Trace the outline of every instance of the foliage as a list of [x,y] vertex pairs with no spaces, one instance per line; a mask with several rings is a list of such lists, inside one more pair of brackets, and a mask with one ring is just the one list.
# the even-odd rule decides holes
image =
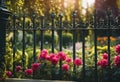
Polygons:
[[[51,79],[55,77],[57,77],[54,79],[59,79],[60,70],[59,65],[59,61],[60,59],[63,63],[62,64],[62,68],[64,75],[63,79],[66,80],[72,79],[71,78],[71,76],[68,77],[69,73],[71,75],[70,73],[72,73],[72,68],[73,70],[72,65],[73,67],[72,59],[68,57],[67,56],[64,52],[59,52],[55,55],[54,53],[50,53],[50,55],[46,49],[43,49],[40,53],[39,57],[38,55],[38,59],[35,63],[31,64],[31,66],[30,67],[25,69],[26,70],[22,72],[23,68],[21,65],[16,65],[16,75],[19,75],[15,77],[19,77],[22,76],[23,78],[27,78],[42,79]],[[75,65],[79,68],[80,65],[82,65],[82,60],[78,58],[77,57],[74,61],[74,65]],[[13,77],[12,72],[10,71],[6,71],[7,77]],[[21,75],[22,74],[24,75]]]
[[65,16],[65,19],[63,20],[70,21],[71,15],[74,10],[77,10],[79,15],[78,18],[80,18],[81,11],[80,13],[81,7],[82,9],[80,2],[81,4],[81,0],[76,0],[76,2],[74,1],[69,1],[65,2],[67,3],[67,6],[63,4],[65,4],[64,2],[66,1],[62,0],[31,0],[33,1],[27,0],[6,0],[7,2],[8,8],[13,12],[11,13],[15,13],[19,15],[27,14],[32,15],[34,13],[35,13],[40,16],[44,16],[42,15],[46,16],[47,21],[49,18],[50,20],[50,15],[53,11],[55,13],[58,18],[60,12],[63,12]]
[[[52,33],[47,31],[47,32],[44,33],[44,44],[47,46],[51,46],[48,44],[52,44],[53,38],[52,37]],[[58,43],[58,36],[56,32],[55,31],[54,38],[54,42],[53,42],[56,46]]]
[[[33,61],[31,64],[26,70],[22,72],[23,67],[19,64],[20,65],[16,64],[16,77],[28,78],[41,79],[52,79],[54,77],[55,79],[59,79],[60,70],[59,65],[59,59],[63,60],[62,61],[62,74],[64,74],[64,77],[63,75],[62,80],[73,80],[82,81],[84,77],[83,76],[82,68],[81,66],[79,67],[82,63],[82,61],[78,58],[82,58],[82,55],[80,51],[81,50],[77,51],[77,58],[74,60],[71,59],[72,52],[67,50],[62,50],[65,52],[60,52],[52,53],[47,51],[49,50],[43,49],[38,56],[38,57],[37,61],[33,63]],[[110,63],[111,67],[109,70],[108,61],[108,56],[109,56],[106,51],[107,51],[107,46],[100,47],[100,46],[97,47],[98,51],[98,71],[98,76],[99,82],[102,81],[106,81],[108,82],[108,79],[111,77],[115,77],[110,79],[113,81],[117,81],[119,82],[119,75],[120,57],[119,53],[120,47],[120,45],[116,45],[115,47],[111,47],[111,56]],[[85,58],[86,65],[85,74],[86,81],[88,82],[87,77],[89,80],[89,82],[93,82],[95,80],[94,78],[94,74],[92,73],[96,72],[94,70],[94,47],[91,49],[87,49],[86,55]],[[7,73],[7,77],[14,77],[12,76],[11,75],[12,71],[11,73],[7,68],[6,75]],[[73,69],[73,65],[76,65],[76,72],[74,75]],[[75,62],[72,62],[73,60]],[[20,75],[23,74],[25,75]],[[117,53],[117,57],[116,55]],[[109,76],[110,75],[112,76]]]
[[64,32],[62,35],[63,41],[63,46],[65,47],[71,44],[73,40],[73,35],[72,34],[68,32]]

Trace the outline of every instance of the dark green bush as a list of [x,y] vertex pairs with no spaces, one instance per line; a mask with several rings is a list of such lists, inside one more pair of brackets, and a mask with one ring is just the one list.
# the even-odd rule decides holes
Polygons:
[[[52,44],[52,33],[48,33],[50,32],[46,33],[48,32],[44,33],[44,44]],[[56,46],[58,42],[58,35],[56,33],[54,36],[54,42]]]
[[71,33],[67,32],[68,33],[64,33],[62,34],[63,42],[63,46],[65,47],[69,45],[71,42],[72,44],[73,39],[73,35]]

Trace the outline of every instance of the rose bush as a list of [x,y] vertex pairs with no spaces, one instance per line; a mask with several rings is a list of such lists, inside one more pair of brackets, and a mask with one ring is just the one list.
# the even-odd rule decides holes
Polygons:
[[[102,57],[97,63],[99,67],[100,67],[98,71],[100,79],[98,79],[106,82],[109,82],[111,79],[111,82],[120,82],[120,78],[119,80],[120,76],[120,44],[119,44],[115,46],[115,50],[116,54],[112,59],[112,55],[109,56],[111,56],[110,61],[108,61],[109,59],[108,60],[109,55],[107,53],[103,53],[102,56]],[[110,62],[110,67],[108,66],[108,62]]]
[[[64,75],[62,79],[67,80],[72,77],[71,74],[73,71],[73,67],[74,65],[78,67],[78,69],[81,64],[82,66],[82,60],[79,58],[77,58],[73,60],[72,58],[68,57],[67,56],[64,52],[61,51],[55,54],[56,53],[48,53],[48,50],[47,49],[43,49],[38,56],[38,58],[35,63],[32,63],[31,66],[25,69],[23,69],[23,67],[19,65],[17,66],[16,67],[16,74],[19,75],[15,77],[19,77],[21,74],[21,78],[27,78],[42,79],[52,79],[54,77],[55,79],[59,79],[60,73],[60,71],[63,75],[64,73]],[[12,72],[10,71],[6,71],[6,75],[9,77],[12,77]],[[61,63],[62,61],[61,66],[59,62],[61,61]],[[61,68],[61,72],[60,70]],[[18,73],[20,74],[17,74]]]
[[[83,75],[82,65],[83,63],[81,59],[83,57],[77,56],[73,61],[73,58],[64,52],[62,51],[55,53],[48,53],[50,52],[46,49],[43,49],[38,56],[36,62],[32,63],[28,68],[24,69],[23,68],[21,65],[17,65],[16,68],[16,77],[25,78],[42,79],[54,79],[58,80],[60,78],[60,74],[62,74],[62,80],[80,80],[80,81],[84,78]],[[114,82],[118,80],[119,80],[120,74],[120,44],[119,44],[114,47],[113,47],[115,52],[110,54],[110,68],[109,65],[109,54],[105,51],[101,51],[103,52],[102,54],[98,54],[98,61],[97,63],[98,67],[97,71],[98,73],[98,77],[99,81],[103,81],[108,82],[106,81],[110,78],[108,77],[115,77],[110,79],[112,80],[110,81]],[[91,63],[92,59],[93,58],[86,58],[86,62],[85,72],[86,79],[90,80],[88,81],[90,82],[94,82],[94,69],[93,64],[88,65],[90,64],[88,63],[88,59]],[[7,70],[6,72],[6,76],[9,77],[15,77],[12,72],[13,71]],[[87,55],[85,56],[91,57],[91,55]],[[72,69],[76,69],[75,71]],[[112,76],[109,76],[110,75]]]

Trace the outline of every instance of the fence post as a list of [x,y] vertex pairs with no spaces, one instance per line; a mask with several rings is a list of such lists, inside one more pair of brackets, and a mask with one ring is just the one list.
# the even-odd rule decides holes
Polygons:
[[[87,30],[83,29],[82,32],[82,57],[83,65],[82,70],[83,72],[82,71],[83,78],[83,82],[85,82],[85,31]],[[84,25],[84,27],[85,27],[85,26]]]
[[110,53],[111,55],[110,47],[111,45],[110,44],[111,40],[110,42],[111,29],[110,30],[111,26],[111,11],[109,9],[107,12],[107,25],[108,23],[107,30],[107,35],[108,43],[107,41],[108,51],[108,80],[107,78],[106,82],[112,82],[111,75],[111,68],[110,63],[111,59],[110,61],[111,56]]
[[[74,11],[72,15],[73,17],[72,16],[73,20],[73,61],[76,57],[76,45],[75,47],[76,40],[76,11]],[[75,64],[73,68],[73,72],[75,75],[73,77],[74,81],[75,79],[76,71],[76,67]]]
[[34,63],[36,60],[36,29],[35,20],[36,16],[37,15],[33,14],[33,22],[32,20],[33,24],[33,41],[34,39],[33,44],[33,51]]
[[14,26],[13,35],[14,38],[13,39],[13,72],[14,77],[16,77],[15,72],[15,64],[16,62],[14,60],[15,60],[16,48],[16,17],[18,16],[14,15],[13,18],[13,28]]
[[[54,23],[55,25],[54,21],[55,15],[54,13],[51,14],[52,24],[52,29],[51,27],[52,35],[52,53],[54,53]],[[55,80],[55,74],[53,69],[52,72],[52,80]],[[54,68],[54,67],[55,66],[51,67]]]
[[52,53],[54,53],[54,44],[55,46],[54,41],[54,37],[55,39],[54,34],[54,22],[55,14],[53,13],[51,14],[52,22]]
[[22,23],[23,21],[22,30],[22,35],[23,33],[22,42],[22,60],[23,72],[25,69],[25,65],[26,61],[25,56],[25,46],[26,48],[25,41],[25,21],[26,17],[27,16],[23,15],[23,19]]
[[44,45],[44,29],[43,31],[44,27],[44,16],[41,16],[41,35],[40,33],[41,39],[41,45],[40,49],[43,50],[43,45],[44,47],[43,43]]
[[98,71],[97,62],[97,26],[96,21],[97,23],[96,16],[96,9],[94,12],[94,47],[95,45],[94,50],[94,56],[95,66],[95,70],[94,68],[95,72],[95,82],[98,82],[98,74],[97,69]]
[[[63,32],[62,25],[62,21],[63,15],[64,14],[60,13],[59,18],[59,24],[60,22],[59,26],[60,24],[59,37],[59,50],[62,51],[63,40],[62,35],[62,30]],[[60,67],[60,72],[59,70],[60,76],[59,75],[60,79],[59,77],[60,81],[62,78],[62,61],[60,59],[60,65],[59,63]]]
[[5,0],[0,0],[0,78],[2,78],[2,76],[5,70],[5,65],[4,67],[5,59],[4,57],[6,53],[6,26],[8,18],[10,15],[10,11],[8,10],[7,9],[5,5]]

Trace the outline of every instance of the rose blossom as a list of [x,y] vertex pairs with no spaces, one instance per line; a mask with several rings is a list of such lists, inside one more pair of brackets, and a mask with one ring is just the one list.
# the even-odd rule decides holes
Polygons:
[[102,59],[101,62],[101,66],[103,67],[107,67],[108,65],[108,60],[106,59]]
[[51,53],[50,56],[50,61],[55,57],[57,56],[53,53]]
[[35,71],[39,69],[40,65],[40,63],[33,63],[32,66],[32,70],[34,70]]
[[13,76],[12,75],[12,72],[10,71],[6,71],[6,75],[9,77]]
[[82,64],[82,60],[79,58],[75,58],[74,63],[76,66],[80,66]]
[[108,55],[109,54],[105,53],[102,55],[103,59],[108,59]]
[[66,58],[65,62],[66,61],[68,63],[72,62],[72,59],[70,58]]
[[120,53],[120,44],[116,45],[115,49],[118,54]]
[[48,54],[46,57],[46,60],[50,61],[50,56]]
[[20,66],[16,66],[16,70],[17,72],[23,69],[22,68],[21,66]]
[[52,64],[55,65],[58,63],[59,59],[60,58],[57,58],[56,56],[52,58],[51,61]]
[[40,54],[39,59],[46,59],[47,54],[48,56],[48,51],[45,49],[43,49]]
[[26,69],[25,72],[26,75],[32,75],[33,74],[33,70],[31,69]]
[[114,64],[115,66],[119,66],[120,64],[120,55],[116,55],[118,56],[115,56],[114,60]]
[[58,52],[58,54],[57,54],[60,59],[64,61],[66,58],[66,54],[65,53],[61,51],[62,52]]
[[62,66],[62,70],[67,71],[69,70],[70,66],[67,64],[63,64]]
[[108,60],[107,59],[103,59],[99,61],[98,60],[98,64],[97,62],[98,66],[100,66],[104,68],[108,66]]

